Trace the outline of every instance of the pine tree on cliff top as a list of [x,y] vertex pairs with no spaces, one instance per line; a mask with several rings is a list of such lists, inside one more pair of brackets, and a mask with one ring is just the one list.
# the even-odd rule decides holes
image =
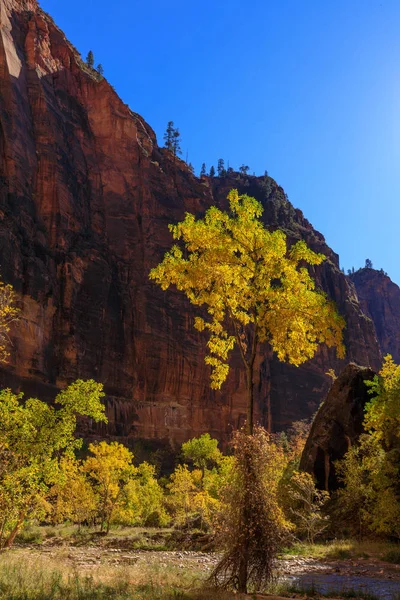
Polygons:
[[86,60],[86,63],[88,67],[93,68],[94,66],[94,55],[91,49],[88,53]]

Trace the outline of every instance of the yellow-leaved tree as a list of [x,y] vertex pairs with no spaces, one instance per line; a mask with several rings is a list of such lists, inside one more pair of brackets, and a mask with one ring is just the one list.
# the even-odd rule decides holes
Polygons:
[[86,458],[83,467],[83,471],[87,473],[89,477],[93,482],[95,491],[98,497],[98,502],[101,531],[105,530],[108,535],[113,516],[123,499],[122,493],[125,486],[133,476],[137,470],[133,464],[133,454],[125,446],[114,441],[108,444],[106,441],[88,444],[91,455]]
[[51,406],[35,398],[24,399],[23,394],[14,394],[10,389],[0,390],[0,547],[10,547],[19,531],[28,520],[35,518],[42,518],[52,509],[48,501],[53,486],[63,482],[64,476],[63,464],[67,456],[73,457],[75,451],[82,447],[82,439],[74,437],[78,416],[86,416],[97,421],[108,422],[104,413],[104,406],[101,401],[104,396],[102,385],[92,380],[84,381],[78,380],[59,392],[55,399],[55,406]]
[[[261,344],[268,343],[279,359],[297,366],[314,356],[319,344],[324,343],[329,347],[336,347],[338,356],[344,357],[342,337],[344,320],[337,312],[335,306],[317,286],[306,267],[321,264],[326,257],[312,251],[303,240],[288,247],[285,233],[279,230],[269,231],[261,221],[263,207],[256,199],[233,190],[228,194],[230,211],[223,211],[216,207],[209,208],[202,219],[188,213],[183,221],[169,227],[177,243],[165,255],[163,261],[150,271],[150,277],[164,289],[172,285],[184,293],[192,304],[203,308],[202,316],[196,317],[194,325],[197,329],[208,333],[206,364],[211,365],[211,388],[219,389],[228,376],[230,352],[238,345],[246,375],[247,399],[247,436],[238,435],[235,444],[239,490],[235,496],[241,500],[237,503],[232,495],[231,510],[227,510],[229,534],[225,537],[225,555],[214,571],[214,582],[219,585],[234,585],[241,592],[246,592],[249,582],[259,586],[271,577],[273,561],[285,529],[278,510],[270,510],[271,518],[258,510],[257,506],[275,507],[274,495],[262,482],[262,463],[273,453],[267,437],[259,431],[253,440],[255,359]],[[253,531],[261,533],[265,530],[262,544]]]
[[326,257],[309,249],[303,240],[288,248],[285,232],[278,230],[270,232],[261,221],[262,205],[255,199],[246,195],[239,196],[236,189],[228,194],[230,209],[227,213],[213,206],[199,219],[189,212],[181,223],[169,226],[174,238],[181,242],[172,247],[158,266],[151,270],[150,277],[166,290],[171,284],[184,293],[192,304],[206,307],[208,318],[197,317],[194,324],[198,330],[208,332],[206,363],[211,366],[211,388],[219,389],[229,373],[229,356],[236,344],[239,348],[246,374],[248,402],[247,415],[247,433],[253,433],[254,379],[255,358],[260,344],[268,342],[279,359],[297,366],[314,356],[319,344],[324,343],[330,347],[335,346],[340,357],[345,354],[342,340],[343,318],[339,316],[333,303],[316,287],[306,265],[320,265]]
[[378,376],[374,377],[373,381],[366,382],[370,389],[371,399],[365,406],[364,428],[368,433],[361,435],[356,445],[352,446],[343,459],[335,466],[344,485],[337,493],[339,522],[344,522],[360,537],[366,533],[375,532],[400,539],[400,365],[395,364],[391,355],[387,355]]

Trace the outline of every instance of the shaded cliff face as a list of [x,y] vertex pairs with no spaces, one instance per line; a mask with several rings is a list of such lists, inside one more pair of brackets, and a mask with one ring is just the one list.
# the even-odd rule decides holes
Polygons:
[[[236,173],[224,179],[196,179],[183,162],[158,147],[153,130],[124,104],[104,79],[99,81],[52,21],[33,0],[1,0],[0,11],[0,269],[4,280],[13,284],[21,297],[22,319],[14,331],[10,362],[1,369],[0,384],[51,398],[57,388],[77,378],[93,378],[105,384],[109,425],[99,433],[119,436],[127,441],[140,438],[179,442],[205,431],[222,439],[245,420],[245,379],[238,355],[233,356],[231,373],[221,392],[209,391],[209,371],[204,362],[204,337],[193,329],[194,310],[182,296],[173,290],[164,292],[148,280],[149,270],[158,263],[172,242],[166,225],[182,219],[186,210],[200,215],[211,204],[225,205],[227,192],[233,187],[257,197],[265,205],[265,222],[273,228],[279,226],[287,232],[290,242],[302,236],[313,249],[324,252],[328,258],[313,274],[346,318],[347,360],[377,367],[381,356],[371,321],[362,314],[352,282],[339,272],[337,256],[326,246],[324,239],[286,199],[282,189],[270,178],[239,177]],[[258,418],[278,431],[294,420],[312,414],[329,387],[328,368],[342,369],[343,363],[323,347],[315,359],[299,369],[281,364],[266,350],[259,355],[256,388]]]
[[372,369],[360,367],[349,363],[334,382],[324,402],[321,406],[316,415],[301,458],[300,465],[301,470],[311,473],[315,478],[316,483],[319,488],[331,491],[337,489],[339,484],[335,469],[335,461],[341,460],[349,449],[358,439],[363,432],[364,410],[366,403],[370,400],[369,389],[365,382],[374,379],[375,373]]
[[368,268],[363,268],[351,275],[350,278],[355,286],[360,304],[364,313],[370,317],[374,323],[377,336],[383,355],[391,354],[396,363],[400,363],[400,289],[384,272]]

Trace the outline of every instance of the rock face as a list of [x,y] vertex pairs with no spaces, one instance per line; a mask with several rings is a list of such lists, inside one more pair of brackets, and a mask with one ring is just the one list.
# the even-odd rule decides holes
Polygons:
[[334,461],[341,459],[350,447],[356,442],[363,430],[364,408],[366,403],[370,398],[365,381],[373,379],[375,372],[368,368],[363,368],[353,364],[349,364],[335,381],[324,402],[321,406],[315,418],[299,464],[301,469],[314,475],[319,489],[333,490],[339,487],[335,471]]
[[378,340],[383,354],[391,354],[396,363],[400,363],[400,287],[393,283],[390,279],[383,271],[379,271],[369,268],[363,268],[349,276],[355,286],[360,304],[364,313],[371,318],[374,323]]
[[[313,272],[319,284],[335,302],[346,319],[347,360],[379,367],[380,351],[372,322],[363,314],[352,282],[339,272],[337,257],[299,211],[294,209],[273,179],[242,176],[236,173],[223,178],[195,178],[185,163],[159,147],[154,133],[147,123],[120,100],[107,81],[85,65],[76,50],[34,0],[0,0],[0,270],[4,280],[13,284],[20,296],[23,317],[11,336],[13,344],[9,363],[1,368],[0,383],[45,398],[52,398],[58,388],[77,378],[93,378],[105,384],[109,422],[107,429],[86,431],[90,434],[118,436],[129,443],[134,439],[181,441],[205,431],[222,439],[245,419],[245,384],[239,357],[235,355],[229,378],[220,393],[210,391],[208,367],[204,364],[204,337],[193,329],[193,310],[187,301],[175,291],[162,292],[147,276],[172,243],[167,225],[182,219],[186,210],[200,215],[211,204],[225,205],[227,192],[233,187],[257,197],[265,206],[264,221],[271,227],[282,227],[292,242],[302,236],[314,250],[326,253],[327,261]],[[329,388],[328,368],[341,370],[345,363],[336,359],[334,353],[322,348],[314,360],[297,369],[279,363],[267,350],[258,357],[259,373],[256,388],[257,418],[276,431],[314,412]]]

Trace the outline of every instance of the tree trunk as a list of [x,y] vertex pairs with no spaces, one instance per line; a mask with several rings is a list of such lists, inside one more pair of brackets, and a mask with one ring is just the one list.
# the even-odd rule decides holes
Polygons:
[[[241,555],[239,560],[238,579],[238,589],[239,593],[247,594],[248,573],[249,561],[249,542],[250,534],[249,527],[250,523],[249,508],[248,496],[250,488],[249,485],[249,480],[244,482],[245,488],[245,495],[243,509],[242,531],[244,532],[244,538]],[[250,471],[250,466],[248,456],[246,454],[245,461],[246,459],[245,469],[247,478],[249,479]],[[252,419],[251,421],[251,433],[247,434],[251,436],[253,432]]]
[[6,548],[10,548],[12,545],[23,521],[24,521],[25,516],[25,512],[23,512],[19,514],[18,520],[15,526],[6,540],[4,546]]
[[248,568],[248,547],[246,542],[246,546],[243,549],[243,553],[240,558],[239,572],[238,577],[238,592],[240,593],[247,594],[247,590]]
[[248,365],[246,370],[247,388],[247,435],[253,435],[254,407],[254,396],[253,373],[253,367]]

